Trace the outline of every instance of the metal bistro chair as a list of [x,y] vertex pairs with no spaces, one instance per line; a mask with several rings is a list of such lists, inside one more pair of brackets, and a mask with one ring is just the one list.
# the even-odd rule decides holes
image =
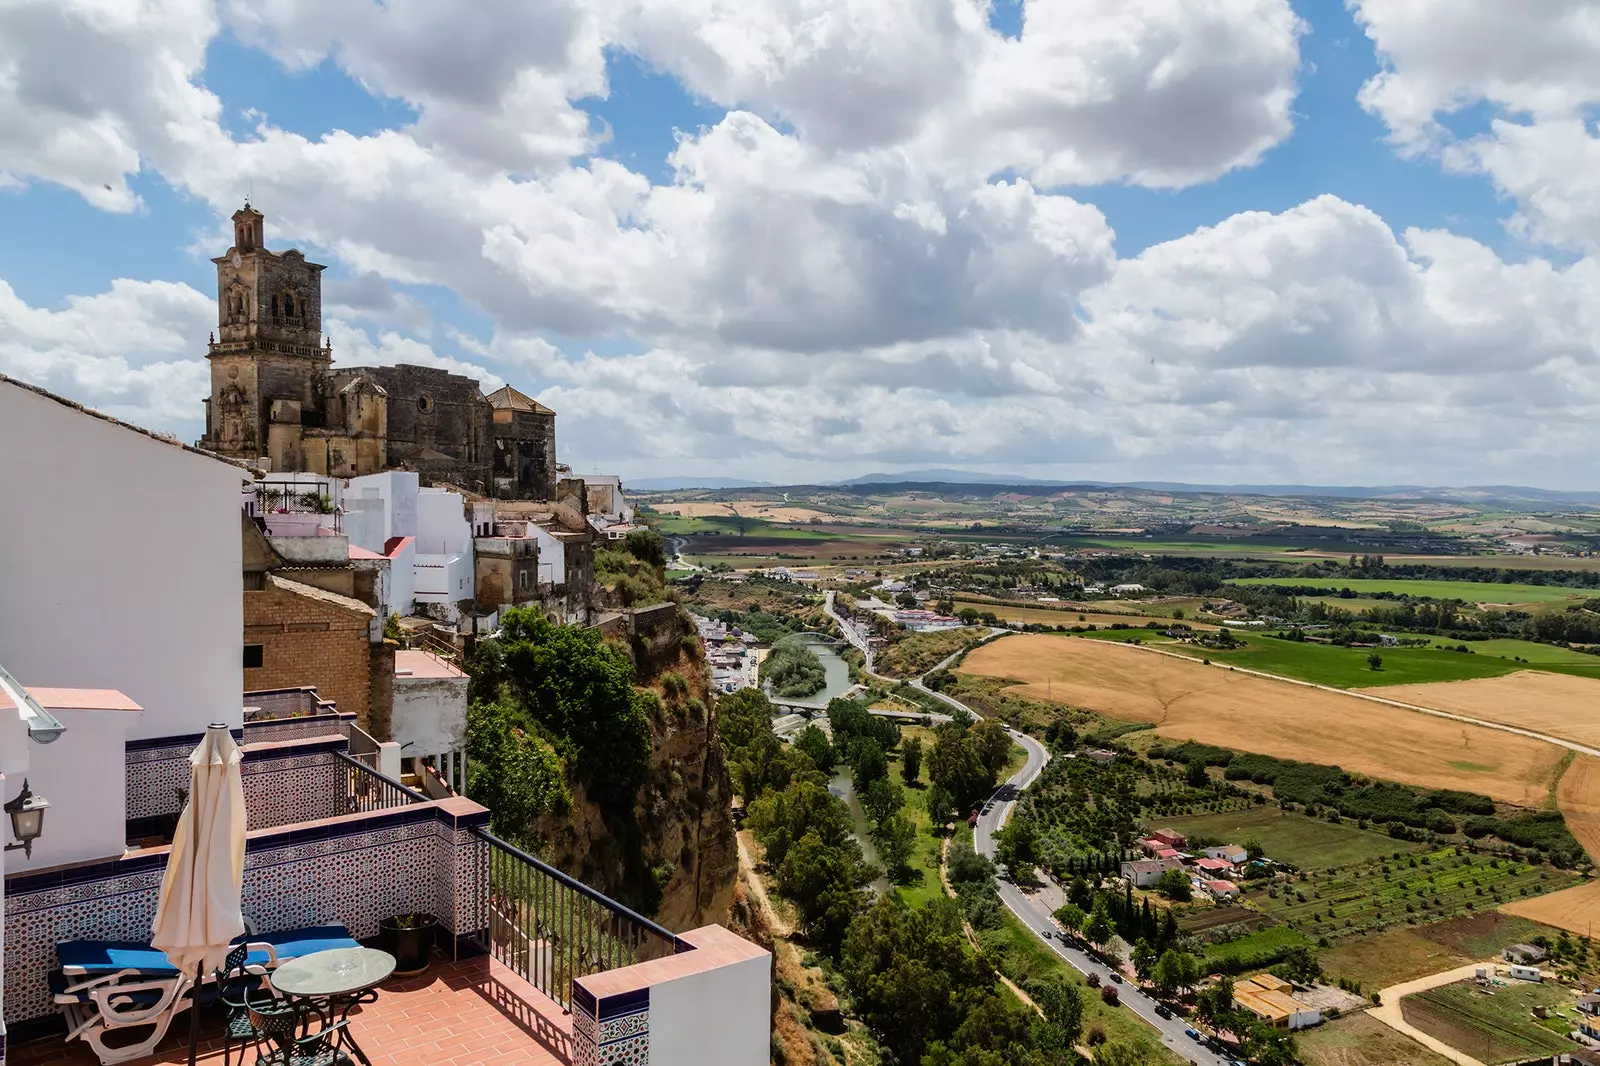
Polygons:
[[223,1006],[226,1012],[224,1035],[224,1066],[230,1066],[232,1049],[236,1044],[239,1048],[243,1065],[245,1047],[258,1040],[258,1034],[252,1022],[249,995],[263,986],[264,967],[248,965],[249,944],[240,944],[227,955],[222,967],[216,971],[216,998]]
[[[249,1020],[257,1045],[257,1066],[346,1066],[354,1061],[347,1050],[346,1019],[329,1025],[319,1008],[309,1001],[276,999],[268,993],[252,991],[245,994]],[[310,1031],[313,1020],[319,1025],[316,1032]]]

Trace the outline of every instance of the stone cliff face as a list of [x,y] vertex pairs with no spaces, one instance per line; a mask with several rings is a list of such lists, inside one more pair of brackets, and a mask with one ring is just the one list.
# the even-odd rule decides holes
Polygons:
[[[578,783],[572,786],[572,807],[566,814],[546,816],[535,829],[547,843],[546,860],[676,931],[724,921],[733,899],[738,861],[731,811],[733,787],[711,713],[707,669],[692,626],[681,613],[675,613],[676,643],[659,634],[648,655],[635,653],[639,683],[661,696],[661,707],[651,720],[653,747],[649,768],[630,812],[602,810]],[[662,649],[678,648],[669,658]]]

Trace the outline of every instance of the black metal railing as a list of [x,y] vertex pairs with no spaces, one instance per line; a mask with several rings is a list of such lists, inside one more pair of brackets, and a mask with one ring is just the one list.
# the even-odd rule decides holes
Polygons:
[[483,948],[551,999],[570,1011],[574,979],[692,950],[668,930],[484,830],[477,830],[481,840],[479,882],[486,894],[487,909]]
[[362,762],[341,752],[333,752],[345,772],[346,786],[345,802],[348,813],[363,813],[405,806],[409,804],[430,802],[427,796],[388,777]]

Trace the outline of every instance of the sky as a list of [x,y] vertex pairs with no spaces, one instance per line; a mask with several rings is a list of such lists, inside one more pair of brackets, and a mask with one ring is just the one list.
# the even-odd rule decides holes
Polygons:
[[323,304],[337,366],[419,362],[518,387],[556,410],[560,458],[580,474],[715,475],[789,483],[931,466],[1067,479],[1596,487],[1593,449],[1600,418],[1600,6],[1578,0],[537,0],[0,0],[0,371],[187,441],[202,435],[206,335],[216,322],[214,258],[231,245],[229,217],[247,198],[266,215],[266,242],[326,263]]

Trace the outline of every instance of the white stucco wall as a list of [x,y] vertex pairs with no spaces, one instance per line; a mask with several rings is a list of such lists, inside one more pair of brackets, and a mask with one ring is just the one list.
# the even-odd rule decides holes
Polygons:
[[0,566],[4,572],[4,594],[0,596],[0,654],[22,685],[118,689],[146,709],[130,736],[147,737],[202,733],[209,721],[241,726],[243,611],[239,492],[247,471],[97,418],[11,383],[0,381]]
[[565,579],[565,560],[563,543],[541,527],[530,524],[527,528],[528,534],[534,537],[538,544],[538,580],[540,584],[561,584]]
[[[49,745],[29,744],[27,778],[34,792],[49,801],[40,838],[35,842],[31,859],[14,850],[7,859],[12,872],[122,855],[126,846],[125,742],[137,729],[141,711],[51,709],[68,730]],[[22,778],[8,779],[6,800],[12,799],[21,788]],[[6,842],[12,841],[8,820],[2,829]],[[235,692],[232,703],[242,704]]]
[[407,540],[400,546],[390,560],[390,594],[389,603],[391,612],[403,615],[411,615],[414,609],[415,593],[415,566],[416,556],[414,540]]
[[454,621],[460,613],[454,606],[462,600],[471,599],[474,594],[473,558],[471,554],[461,555],[426,554],[419,551],[416,555],[414,598],[419,602],[442,604],[448,606],[447,620]]
[[415,757],[435,755],[464,747],[467,709],[467,678],[441,678],[407,677],[397,675],[394,682],[394,700],[391,730],[394,741],[400,743],[403,757]]
[[346,512],[344,527],[352,543],[371,551],[382,553],[384,544],[392,536],[417,536],[417,514],[416,499],[419,488],[419,476],[416,472],[390,471],[349,479],[344,489],[343,500]]
[[649,1025],[649,1066],[764,1066],[770,1059],[770,998],[771,958],[763,956],[650,986]]
[[471,552],[472,529],[465,513],[465,500],[460,494],[440,489],[426,488],[419,491],[416,498],[416,510],[418,549],[421,553],[451,555]]

